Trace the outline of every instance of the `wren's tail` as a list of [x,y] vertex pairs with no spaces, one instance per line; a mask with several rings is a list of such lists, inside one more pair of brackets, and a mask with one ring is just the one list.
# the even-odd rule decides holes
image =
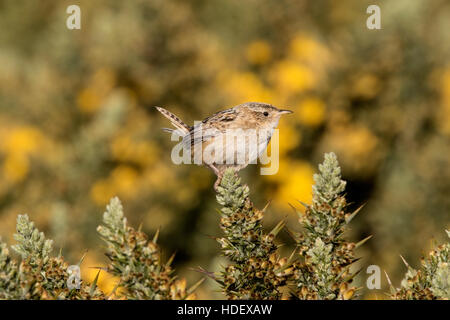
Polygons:
[[[187,134],[189,133],[191,128],[186,124],[179,118],[177,116],[163,108],[159,107],[155,108],[161,113],[168,119],[169,119],[172,125],[179,131],[183,134]],[[164,130],[170,132],[174,130],[168,129],[164,129]]]

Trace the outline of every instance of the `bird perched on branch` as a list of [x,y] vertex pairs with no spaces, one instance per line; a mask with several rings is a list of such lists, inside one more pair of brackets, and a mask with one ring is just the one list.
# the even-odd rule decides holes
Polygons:
[[226,110],[218,112],[191,126],[187,125],[177,116],[163,108],[156,107],[172,124],[177,129],[163,129],[167,131],[182,137],[183,148],[190,153],[189,158],[196,164],[205,164],[218,176],[213,188],[217,190],[225,170],[230,167],[236,172],[244,168],[250,163],[256,163],[257,159],[266,148],[282,114],[293,113],[289,110],[281,110],[269,104],[254,102],[247,102]]

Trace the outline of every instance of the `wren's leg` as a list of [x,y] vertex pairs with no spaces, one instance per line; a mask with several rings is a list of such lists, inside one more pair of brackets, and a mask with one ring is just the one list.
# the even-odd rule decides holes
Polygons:
[[214,189],[217,193],[218,189],[218,188],[221,182],[223,177],[223,173],[219,172],[218,173],[217,178],[215,183],[214,185]]
[[206,164],[209,168],[213,170],[214,174],[216,174],[217,178],[215,183],[214,185],[214,189],[217,193],[218,189],[219,184],[220,185],[223,175],[223,173],[218,170],[213,164]]
[[220,174],[218,169],[212,164],[206,164],[207,166],[213,170],[214,174],[216,174],[218,177],[219,175]]

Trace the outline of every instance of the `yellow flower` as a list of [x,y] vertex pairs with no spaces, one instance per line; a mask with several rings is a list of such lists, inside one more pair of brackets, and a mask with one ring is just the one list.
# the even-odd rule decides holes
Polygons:
[[3,172],[6,179],[12,182],[19,182],[23,180],[26,176],[29,170],[29,161],[25,155],[17,154],[12,154],[7,156],[3,164]]
[[102,206],[108,203],[109,201],[115,194],[111,184],[107,179],[103,179],[98,181],[91,187],[90,194],[91,199],[97,204]]
[[129,197],[135,193],[137,188],[136,182],[138,178],[138,174],[136,170],[129,166],[121,165],[113,170],[111,177],[112,183],[114,187],[118,194],[122,195],[124,197]]
[[450,67],[444,71],[440,83],[440,87],[442,99],[441,107],[437,113],[437,121],[439,130],[443,133],[450,136]]
[[230,104],[236,104],[251,101],[258,101],[272,103],[274,102],[274,96],[272,91],[267,88],[255,74],[250,72],[232,73],[225,72],[217,78],[219,87],[223,89],[226,95],[230,97]]
[[162,162],[158,162],[153,166],[145,170],[142,175],[143,187],[144,187],[150,190],[157,187],[161,191],[177,189],[178,184],[180,183],[178,179],[176,179],[176,174],[177,170],[174,170],[174,164],[170,163]]
[[[296,148],[300,145],[302,137],[301,135],[301,131],[296,129],[294,126],[290,125],[282,125],[284,126],[280,126],[279,133],[279,154],[280,156],[284,156],[287,152]],[[271,143],[269,143],[269,148],[271,145]]]
[[449,106],[450,104],[450,67],[448,67],[444,72],[441,82],[441,89],[444,100]]
[[0,149],[6,154],[3,166],[3,171],[6,178],[7,179],[12,182],[20,182],[25,178],[29,170],[29,161],[28,156],[37,153],[43,145],[44,137],[40,131],[32,127],[25,126],[8,130],[4,135],[3,141],[0,142]]
[[314,127],[320,125],[324,121],[325,113],[325,107],[324,102],[317,98],[307,98],[301,102],[297,109],[296,109],[295,113],[297,117],[301,123],[307,126]]
[[313,179],[314,169],[308,162],[296,160],[292,161],[285,160],[281,160],[278,174],[271,176],[267,176],[268,179],[278,182],[278,188],[275,194],[277,204],[285,208],[289,208],[288,203],[295,203],[299,200],[306,203],[311,202],[312,196],[311,186],[314,184]]
[[246,51],[247,60],[251,63],[254,64],[264,64],[268,62],[271,58],[272,54],[272,51],[270,46],[267,42],[262,40],[258,40],[250,43],[247,48]]
[[278,90],[286,91],[289,93],[297,93],[314,88],[317,83],[317,79],[312,70],[305,65],[295,62],[291,60],[283,60],[276,64],[271,72],[271,79],[274,84],[280,89]]
[[108,202],[110,198],[117,195],[124,198],[130,198],[137,193],[138,174],[136,170],[130,166],[120,165],[113,170],[108,178],[97,181],[91,188],[90,194],[93,201],[99,205],[103,205]]
[[375,97],[381,89],[381,85],[379,79],[375,75],[371,74],[366,74],[357,78],[352,87],[352,92],[354,96],[361,97],[367,99],[371,99]]
[[289,49],[289,53],[291,57],[308,61],[313,61],[322,58],[324,58],[326,53],[326,49],[317,41],[311,37],[304,34],[297,35],[291,42]]
[[113,157],[118,160],[126,162],[126,161],[133,162],[139,164],[143,166],[147,166],[155,162],[158,158],[159,149],[157,145],[154,143],[146,141],[133,141],[130,136],[126,135],[120,135],[112,141],[111,145],[111,149]]
[[102,102],[102,98],[95,90],[95,88],[84,88],[79,94],[77,98],[77,103],[80,110],[85,113],[91,113],[97,110],[100,106]]
[[92,113],[96,111],[101,107],[103,102],[107,95],[108,95],[115,85],[115,74],[111,70],[105,69],[99,69],[93,74],[87,84],[86,88],[82,89],[77,98],[77,103],[80,110],[85,113]]
[[328,134],[324,137],[322,149],[327,150],[333,150],[338,154],[342,167],[348,169],[348,174],[352,173],[360,175],[366,175],[371,174],[380,159],[381,152],[377,137],[367,128],[361,125],[350,125],[346,126],[333,126]]
[[38,151],[43,141],[43,137],[40,131],[32,127],[21,127],[12,129],[5,139],[2,145],[3,148],[6,153],[19,154],[24,155],[32,153]]
[[[81,266],[81,278],[88,283],[92,284],[99,271],[96,267],[105,267],[103,264],[92,258],[88,256],[83,262]],[[105,271],[101,270],[97,281],[97,285],[101,291],[105,293],[106,295],[110,294],[120,279],[111,275]],[[116,292],[116,294],[120,292]]]
[[365,127],[359,126],[355,126],[342,130],[337,130],[332,134],[336,134],[334,141],[338,142],[339,140],[339,145],[349,153],[351,158],[353,158],[356,160],[362,157],[367,156],[375,149],[377,144],[377,140],[375,136]]

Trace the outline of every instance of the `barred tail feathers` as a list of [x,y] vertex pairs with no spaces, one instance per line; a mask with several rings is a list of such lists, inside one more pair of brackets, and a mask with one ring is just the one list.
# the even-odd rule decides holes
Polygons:
[[[188,134],[191,128],[186,124],[179,118],[177,116],[163,108],[159,107],[156,107],[157,110],[166,117],[177,130],[184,134]],[[164,131],[168,131],[167,129]]]

